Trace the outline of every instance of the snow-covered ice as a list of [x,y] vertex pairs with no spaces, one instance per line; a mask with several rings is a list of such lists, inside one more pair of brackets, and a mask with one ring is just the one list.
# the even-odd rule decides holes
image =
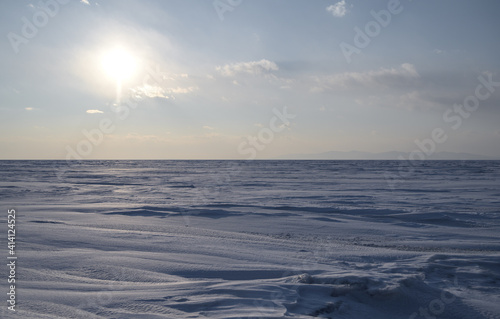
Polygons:
[[[398,161],[90,161],[67,163],[63,161],[0,161],[0,198],[4,212],[15,207],[17,214],[17,302],[15,314],[8,310],[6,301],[0,312],[2,318],[361,318],[500,318],[500,161],[429,161],[414,163],[415,167]],[[0,269],[3,293],[6,297],[8,266]]]

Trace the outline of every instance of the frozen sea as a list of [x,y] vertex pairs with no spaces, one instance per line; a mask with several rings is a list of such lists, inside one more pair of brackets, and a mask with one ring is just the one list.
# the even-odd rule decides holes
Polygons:
[[[4,300],[0,318],[349,318],[450,318],[500,318],[500,161],[423,161],[412,163],[397,161],[85,161],[81,162],[51,161],[0,161],[0,202],[5,215],[2,239],[4,265],[0,270]],[[7,309],[7,212],[10,208],[16,210],[16,313]]]

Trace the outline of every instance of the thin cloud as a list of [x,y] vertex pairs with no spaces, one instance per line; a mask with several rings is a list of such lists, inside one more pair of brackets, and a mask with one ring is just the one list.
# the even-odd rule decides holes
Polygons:
[[86,5],[90,5],[89,1],[87,0],[81,0],[80,2]]
[[198,89],[197,87],[178,87],[176,88],[168,88],[167,91],[171,93],[180,94],[186,94],[194,91]]
[[230,64],[227,64],[223,66],[217,66],[216,70],[224,76],[234,76],[237,74],[246,74],[259,75],[261,74],[279,70],[279,69],[276,63],[265,59],[258,61],[242,62]]
[[95,110],[87,110],[86,113],[91,114],[101,114],[105,112],[99,110],[93,109]]
[[142,97],[155,98],[163,98],[168,99],[170,98],[162,87],[155,85],[144,84],[143,86],[137,87],[134,89],[132,89],[136,96]]
[[408,63],[405,63],[396,68],[382,68],[378,70],[374,70],[365,72],[349,72],[323,77],[317,77],[316,81],[318,85],[311,89],[312,92],[318,92],[335,89],[350,89],[359,88],[360,86],[369,87],[399,86],[409,82],[413,83],[414,79],[415,80],[421,77],[413,65]]
[[26,107],[25,110],[27,111],[31,111],[35,109],[31,107],[30,107]]
[[328,6],[326,9],[329,12],[335,17],[344,17],[347,13],[346,3],[345,0],[341,0],[343,1],[338,2],[333,5]]
[[145,84],[142,86],[137,87],[131,90],[139,97],[158,98],[171,99],[175,99],[173,94],[187,94],[195,91],[199,88],[194,86],[188,87],[182,87],[164,88],[157,85],[153,85]]
[[435,98],[425,93],[417,91],[413,91],[403,94],[397,94],[396,92],[392,92],[389,94],[379,94],[360,97],[355,100],[358,105],[365,106],[372,106],[405,109],[410,111],[413,110],[426,110],[437,109],[443,107],[442,103],[433,101]]

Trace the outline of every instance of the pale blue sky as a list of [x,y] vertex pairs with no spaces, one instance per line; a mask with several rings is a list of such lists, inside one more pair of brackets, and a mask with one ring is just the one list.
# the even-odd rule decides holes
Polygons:
[[[500,83],[478,91],[487,95],[474,110],[461,113],[452,107],[467,100],[474,101],[476,88],[485,81],[500,82],[499,1],[403,0],[349,1],[248,0],[108,1],[45,0],[39,1],[19,1],[0,2],[0,18],[2,76],[0,80],[0,158],[18,158],[65,159],[73,150],[82,158],[194,158],[248,158],[252,147],[257,158],[274,158],[288,154],[354,150],[374,152],[417,150],[416,141],[431,138],[433,130],[442,128],[448,139],[436,144],[436,151],[466,152],[500,157]],[[122,103],[131,96],[137,100],[137,107],[122,106],[122,112],[116,112],[117,80],[102,66],[102,57],[118,47],[136,64],[131,77],[122,80]],[[285,109],[295,116],[269,136],[270,120]],[[373,36],[365,48],[355,45],[356,30],[369,26]],[[383,27],[371,13],[389,11],[390,21]],[[341,48],[342,43],[359,50],[346,59]],[[99,125],[104,120],[112,129],[104,133]],[[256,136],[259,146],[250,144],[247,136]],[[391,4],[400,12],[390,14]],[[101,130],[102,136],[87,133]]]

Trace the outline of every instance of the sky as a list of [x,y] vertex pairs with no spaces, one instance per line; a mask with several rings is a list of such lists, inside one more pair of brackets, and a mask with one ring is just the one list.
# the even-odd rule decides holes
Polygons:
[[500,3],[495,0],[372,0],[307,0],[140,0],[51,0],[31,1],[0,1],[0,59],[2,74],[0,78],[0,159],[271,159],[293,154],[312,154],[332,151],[413,152],[413,157],[425,158],[435,152],[464,152],[500,158],[500,44],[498,40]]

